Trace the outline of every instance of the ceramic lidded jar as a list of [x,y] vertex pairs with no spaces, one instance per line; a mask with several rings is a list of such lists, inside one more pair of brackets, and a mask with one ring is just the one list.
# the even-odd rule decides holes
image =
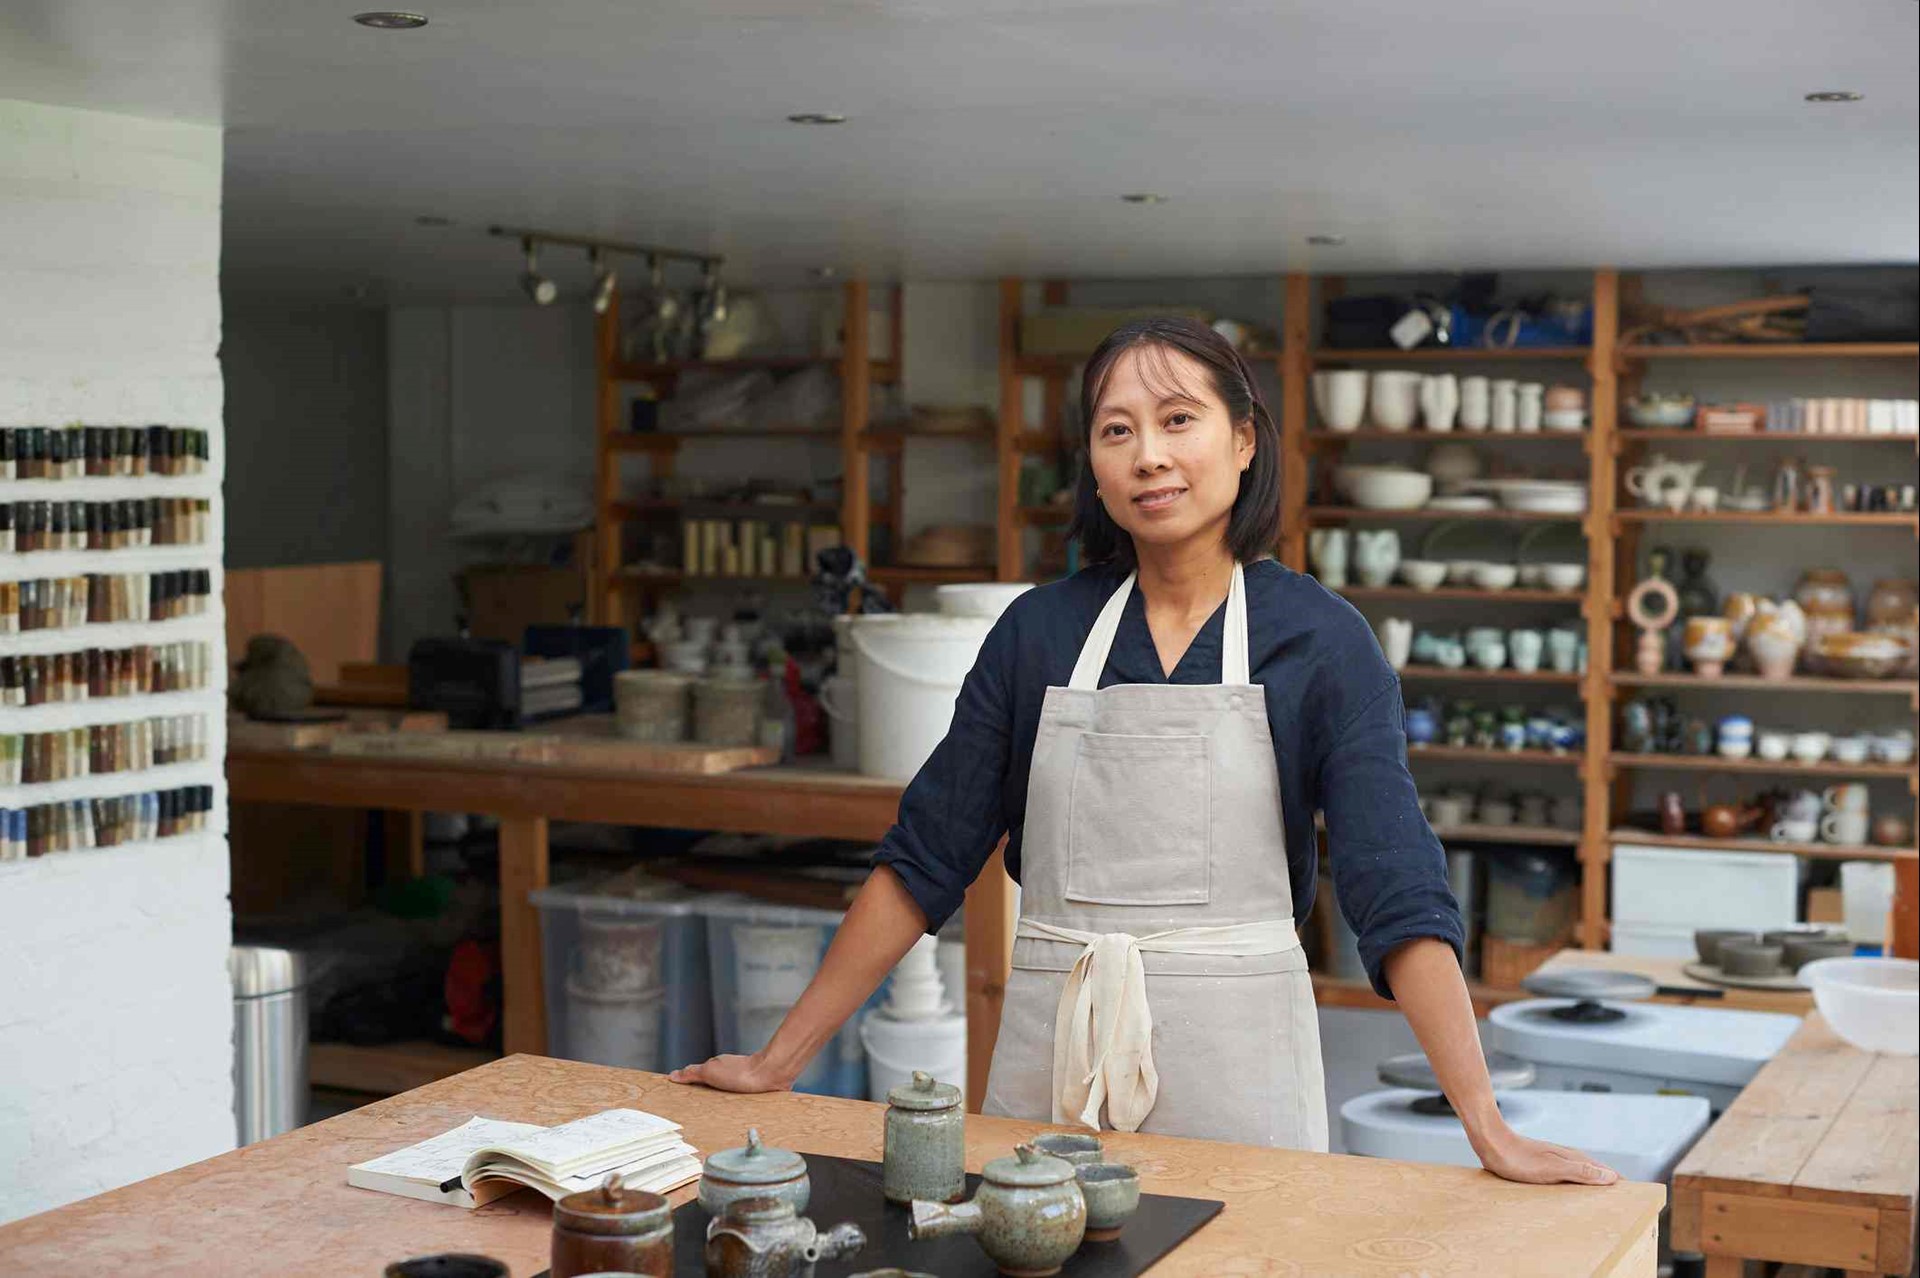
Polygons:
[[709,1222],[704,1250],[705,1270],[708,1278],[813,1278],[817,1261],[848,1258],[863,1249],[867,1238],[858,1226],[847,1222],[821,1233],[810,1219],[798,1214],[790,1201],[780,1198],[753,1196],[731,1200],[721,1216]]
[[601,1187],[564,1196],[553,1206],[550,1262],[552,1278],[566,1278],[606,1272],[628,1272],[640,1274],[672,1274],[674,1266],[671,1208],[667,1198],[655,1193],[621,1187],[618,1173],[610,1173]]
[[1866,604],[1866,622],[1868,631],[1892,634],[1906,639],[1909,644],[1908,659],[1904,673],[1911,675],[1920,669],[1920,594],[1913,580],[1890,578],[1875,582]]
[[721,1217],[730,1201],[750,1197],[774,1197],[791,1203],[796,1213],[805,1211],[810,1199],[810,1183],[804,1159],[793,1151],[765,1146],[757,1129],[750,1129],[746,1146],[717,1152],[705,1159],[697,1199],[712,1217]]
[[1794,598],[1808,619],[1808,645],[1813,646],[1825,635],[1851,632],[1854,628],[1855,602],[1850,582],[1845,572],[1835,569],[1810,569],[1804,572],[1796,585]]
[[965,1115],[958,1086],[937,1081],[924,1071],[915,1071],[910,1082],[888,1091],[889,1106],[884,1120],[883,1193],[888,1201],[907,1205],[916,1199],[937,1202],[955,1202],[965,1197]]
[[983,1182],[972,1200],[956,1205],[919,1201],[913,1203],[910,1236],[917,1240],[963,1233],[972,1235],[1002,1273],[1027,1278],[1043,1278],[1056,1273],[1083,1242],[1087,1216],[1085,1199],[1075,1177],[1075,1165],[1041,1153],[1030,1145],[1020,1145],[1014,1156],[991,1160],[983,1170]]

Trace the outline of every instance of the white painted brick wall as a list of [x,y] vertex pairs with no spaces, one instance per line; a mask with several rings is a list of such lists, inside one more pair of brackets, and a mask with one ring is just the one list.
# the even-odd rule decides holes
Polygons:
[[[211,718],[210,760],[168,769],[169,784],[214,784],[217,792],[208,831],[155,844],[59,855],[0,866],[0,1222],[39,1211],[231,1149],[231,1001],[225,963],[231,932],[225,823],[222,631],[217,612],[190,629],[215,645],[215,689],[192,699]],[[222,138],[218,129],[0,100],[0,425],[168,423],[212,432],[212,473],[194,480],[151,480],[155,493],[213,497],[212,537],[224,527],[217,483],[222,472],[219,265]],[[150,639],[138,626],[0,637],[0,652],[67,650]],[[101,721],[107,702],[0,712],[10,731]],[[33,789],[32,801],[62,793],[132,793],[149,787],[136,774]],[[35,495],[101,499],[126,495],[124,480],[35,486]],[[220,595],[218,540],[209,547],[143,552],[140,557],[211,569]],[[44,576],[55,555],[0,556],[0,580]],[[113,571],[114,557],[60,554],[60,571]],[[23,793],[0,791],[0,806],[23,806]],[[130,704],[124,718],[155,712],[150,701]]]

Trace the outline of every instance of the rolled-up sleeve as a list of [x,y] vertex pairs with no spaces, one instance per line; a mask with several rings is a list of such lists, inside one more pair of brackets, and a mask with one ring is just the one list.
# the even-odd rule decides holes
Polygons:
[[1400,684],[1396,675],[1389,680],[1368,698],[1339,731],[1319,771],[1319,805],[1326,818],[1331,867],[1338,904],[1358,940],[1359,952],[1373,988],[1383,997],[1393,998],[1382,966],[1396,946],[1419,937],[1448,941],[1459,957],[1465,948],[1461,913],[1448,884],[1444,849],[1420,810],[1417,792],[1407,765]]
[[927,932],[936,932],[960,906],[967,891],[1007,829],[1003,800],[1012,741],[1012,663],[1017,656],[1015,609],[1010,609],[991,630],[957,697],[949,731],[905,789],[896,821],[874,852],[871,864],[890,866],[925,915]]

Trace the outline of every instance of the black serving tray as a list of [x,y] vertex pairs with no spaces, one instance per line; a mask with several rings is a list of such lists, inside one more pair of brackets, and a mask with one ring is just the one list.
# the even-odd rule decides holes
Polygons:
[[[942,1278],[994,1278],[998,1271],[970,1235],[916,1242],[908,1239],[909,1210],[883,1199],[881,1163],[807,1153],[805,1157],[811,1184],[810,1204],[806,1213],[823,1231],[848,1220],[860,1226],[867,1238],[866,1246],[853,1258],[819,1262],[815,1278],[840,1278],[890,1266],[932,1274]],[[1221,1211],[1222,1202],[1142,1193],[1138,1209],[1117,1239],[1109,1242],[1086,1242],[1064,1265],[1061,1278],[1136,1278]],[[704,1278],[704,1246],[710,1215],[694,1200],[674,1212],[675,1269],[672,1278]],[[978,1188],[980,1176],[967,1175],[968,1197]],[[533,1278],[549,1278],[545,1270]]]

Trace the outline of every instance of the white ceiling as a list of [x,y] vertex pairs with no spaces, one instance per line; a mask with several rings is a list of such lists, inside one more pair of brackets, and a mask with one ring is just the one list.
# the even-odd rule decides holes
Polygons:
[[[507,297],[517,266],[513,249],[481,234],[496,221],[723,251],[733,278],[796,283],[820,263],[881,278],[1242,274],[1274,270],[1915,261],[1920,252],[1920,9],[1912,0],[1624,0],[1587,5],[1519,0],[1321,0],[1316,4],[1006,0],[412,0],[432,21],[418,32],[374,32],[349,21],[365,0],[0,0],[0,95],[228,126],[226,266],[231,289],[337,298],[358,284],[387,300]],[[818,129],[784,123],[796,110],[844,111],[848,124]],[[1865,102],[1816,108],[1802,94],[1830,88],[1865,92]],[[1166,204],[1136,208],[1115,197],[1140,189],[1167,194]],[[1342,233],[1346,248],[1310,250],[1306,235]],[[417,227],[421,213],[457,218],[448,230]],[[566,263],[565,284],[585,280],[577,258]]]

